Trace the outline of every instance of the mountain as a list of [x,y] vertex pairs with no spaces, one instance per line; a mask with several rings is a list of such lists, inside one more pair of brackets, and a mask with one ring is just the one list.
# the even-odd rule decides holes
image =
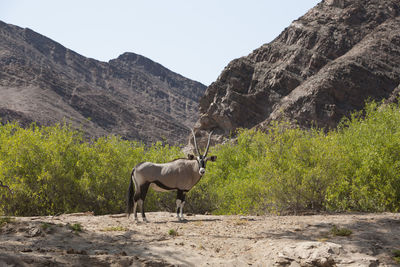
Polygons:
[[353,111],[362,109],[367,99],[381,100],[386,99],[395,99],[400,89],[400,2],[396,0],[324,0],[300,18],[292,22],[277,38],[255,50],[247,56],[233,60],[225,68],[216,81],[209,86],[200,101],[200,117],[195,126],[197,134],[205,139],[207,131],[214,130],[214,138],[220,142],[238,128],[257,128],[266,129],[272,121],[285,120],[304,128],[315,126],[327,129],[336,127],[343,116],[347,116]]
[[89,136],[96,137],[111,134],[117,134],[127,139],[134,139],[149,143],[164,139],[170,144],[186,143],[191,128],[198,117],[198,100],[204,93],[206,86],[175,73],[145,57],[132,53],[126,53],[108,62],[102,62],[82,56],[54,41],[27,28],[23,28],[0,22],[0,117],[2,122],[16,120],[24,126],[34,121],[41,125],[51,125],[57,122],[69,121],[75,128],[80,128]]

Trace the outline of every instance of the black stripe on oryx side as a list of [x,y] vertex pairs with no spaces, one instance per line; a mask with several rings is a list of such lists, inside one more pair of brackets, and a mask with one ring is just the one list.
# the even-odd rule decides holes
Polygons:
[[175,188],[169,187],[165,185],[159,181],[153,181],[152,183],[156,184],[157,186],[164,190],[179,190],[179,188]]

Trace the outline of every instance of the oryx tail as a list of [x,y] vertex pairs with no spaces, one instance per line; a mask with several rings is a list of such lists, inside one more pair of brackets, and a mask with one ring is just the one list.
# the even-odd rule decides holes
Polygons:
[[133,199],[134,195],[134,181],[133,183],[135,168],[133,168],[131,175],[129,187],[127,197],[127,208],[128,218],[133,211],[134,203]]

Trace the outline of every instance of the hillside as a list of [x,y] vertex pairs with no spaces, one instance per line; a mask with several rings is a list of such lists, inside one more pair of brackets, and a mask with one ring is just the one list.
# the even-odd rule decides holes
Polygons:
[[34,121],[41,125],[49,125],[65,121],[72,123],[74,127],[83,129],[88,136],[96,137],[111,134],[117,134],[127,139],[134,139],[149,143],[163,139],[172,144],[186,143],[189,131],[198,117],[198,99],[204,94],[205,86],[182,76],[145,57],[132,53],[126,53],[108,62],[102,62],[82,56],[54,41],[27,28],[23,28],[0,22],[0,117],[3,122],[17,120],[24,126]]
[[200,102],[200,117],[195,127],[199,135],[206,136],[206,131],[214,130],[216,139],[227,137],[238,128],[256,128],[267,129],[270,122],[285,119],[304,128],[314,126],[334,129],[343,116],[348,116],[352,111],[362,109],[366,100],[394,99],[400,88],[400,3],[396,0],[324,0],[301,17],[290,24],[275,40],[258,48],[247,56],[233,60],[225,68],[216,81],[209,86]]

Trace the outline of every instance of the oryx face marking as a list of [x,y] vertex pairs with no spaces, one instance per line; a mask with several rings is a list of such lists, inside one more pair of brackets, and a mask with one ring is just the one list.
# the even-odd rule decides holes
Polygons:
[[206,161],[203,156],[199,156],[196,158],[199,166],[199,173],[201,176],[205,174],[206,162]]
[[200,154],[196,141],[194,131],[192,130],[194,146],[198,156],[188,155],[188,158],[175,160],[170,162],[161,164],[146,162],[136,165],[132,172],[128,193],[127,209],[128,215],[133,211],[136,219],[137,219],[136,211],[138,205],[141,210],[143,221],[147,221],[144,212],[144,203],[149,186],[158,191],[178,190],[176,203],[177,207],[177,215],[179,220],[183,220],[183,209],[185,202],[185,195],[201,178],[205,173],[207,160],[216,161],[216,156],[207,157],[208,149],[209,149],[212,132],[209,134],[207,146],[204,154]]

